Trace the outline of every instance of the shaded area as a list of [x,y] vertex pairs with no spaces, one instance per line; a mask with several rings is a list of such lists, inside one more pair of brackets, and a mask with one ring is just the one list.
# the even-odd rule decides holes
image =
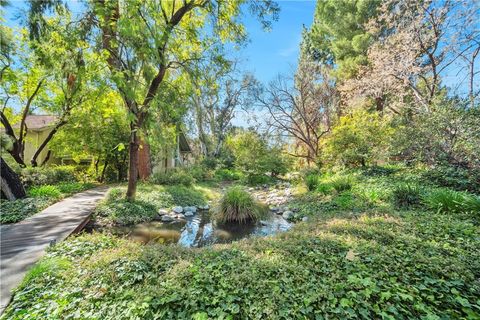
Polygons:
[[41,212],[17,224],[0,226],[1,249],[0,276],[1,310],[2,312],[9,302],[11,295],[11,290],[19,284],[23,278],[28,268],[43,256],[46,248],[52,243],[58,242],[63,240],[80,226],[89,217],[97,202],[103,198],[109,187],[101,187],[95,189],[80,193],[57,203],[47,208]]

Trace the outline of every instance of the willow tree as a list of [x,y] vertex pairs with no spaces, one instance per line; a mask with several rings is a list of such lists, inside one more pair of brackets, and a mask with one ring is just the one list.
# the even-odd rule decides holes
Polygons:
[[90,7],[100,30],[101,44],[108,53],[107,59],[111,73],[111,78],[123,99],[129,113],[130,131],[129,154],[129,166],[127,199],[134,200],[136,192],[138,155],[140,139],[139,134],[149,114],[158,104],[156,100],[161,84],[169,75],[171,69],[184,67],[202,58],[203,53],[211,46],[219,42],[232,41],[238,43],[246,41],[246,31],[240,19],[243,5],[247,5],[251,12],[257,15],[265,27],[269,26],[271,17],[276,18],[278,7],[272,0],[264,1],[212,1],[204,0],[148,1],[137,0],[117,1],[96,0],[90,3]]

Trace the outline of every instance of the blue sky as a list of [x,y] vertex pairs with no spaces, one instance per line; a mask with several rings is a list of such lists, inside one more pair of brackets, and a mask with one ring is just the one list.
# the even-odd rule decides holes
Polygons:
[[293,67],[296,66],[297,62],[303,26],[310,27],[313,20],[315,1],[278,1],[281,9],[279,20],[273,23],[271,32],[265,32],[261,27],[260,23],[252,17],[246,17],[245,22],[251,40],[249,44],[237,54],[245,62],[243,67],[248,71],[253,72],[257,78],[264,83],[269,81],[277,74],[291,72]]

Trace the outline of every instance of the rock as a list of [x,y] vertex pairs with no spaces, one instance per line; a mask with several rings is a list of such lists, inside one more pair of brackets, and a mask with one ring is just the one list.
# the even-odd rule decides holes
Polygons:
[[270,210],[275,213],[278,213],[279,209],[278,207],[271,207]]
[[190,211],[188,211],[184,213],[184,217],[190,217],[194,215],[194,213]]
[[191,212],[196,213],[197,211],[197,207],[195,206],[187,206],[189,207],[185,207],[183,208],[185,212]]
[[170,222],[174,220],[174,217],[173,217],[169,215],[164,215],[163,217],[162,215],[161,221],[164,222]]
[[177,214],[176,217],[178,219],[184,219],[185,217],[185,215],[183,214]]
[[299,208],[291,208],[291,211],[296,212],[300,211],[299,210]]
[[263,227],[264,226],[268,225],[267,221],[261,220],[260,223]]
[[308,221],[308,217],[306,216],[302,218],[303,223],[304,222]]
[[168,210],[164,209],[159,209],[158,211],[158,215],[161,216],[168,215],[169,211],[168,213]]
[[206,205],[200,206],[198,206],[198,209],[201,210],[209,210],[210,207],[207,203]]
[[176,214],[181,213],[183,212],[183,207],[179,206],[176,206],[172,208],[173,212],[178,213]]
[[284,212],[283,211],[282,217],[287,220],[289,220],[293,218],[293,212],[289,210],[288,210]]

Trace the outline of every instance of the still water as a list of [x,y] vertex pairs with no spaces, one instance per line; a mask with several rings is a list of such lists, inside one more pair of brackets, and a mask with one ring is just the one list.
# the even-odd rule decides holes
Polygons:
[[262,221],[255,224],[245,225],[218,225],[211,218],[210,213],[201,211],[194,216],[186,218],[182,221],[176,221],[167,223],[156,221],[129,226],[115,227],[109,230],[113,233],[120,236],[126,236],[139,241],[146,243],[153,241],[163,243],[178,243],[183,246],[188,247],[201,247],[219,243],[229,243],[233,241],[253,236],[265,236],[288,230],[292,225],[280,215],[271,214]]

